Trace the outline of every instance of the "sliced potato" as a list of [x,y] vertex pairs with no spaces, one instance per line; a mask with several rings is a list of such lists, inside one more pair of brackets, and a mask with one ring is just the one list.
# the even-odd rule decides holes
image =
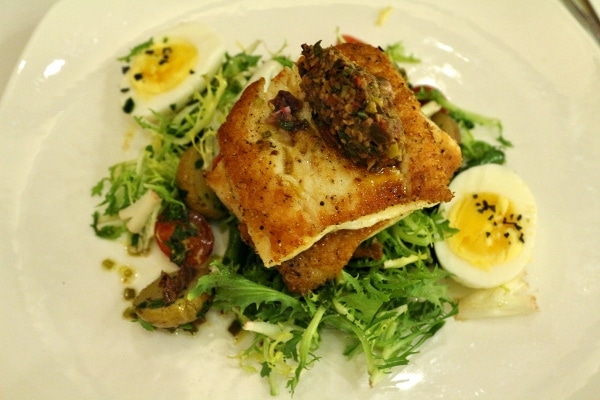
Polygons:
[[169,304],[165,304],[162,294],[162,290],[159,286],[160,276],[142,290],[134,300],[133,304],[135,312],[140,319],[150,324],[157,328],[176,328],[187,323],[193,322],[202,317],[210,307],[211,295],[207,293],[190,300],[187,299],[187,294],[196,284],[197,278],[191,280],[186,289],[181,292],[177,300]]
[[444,131],[451,137],[459,144],[461,143],[461,135],[459,126],[456,122],[446,111],[440,110],[432,115],[431,119],[438,127]]
[[176,184],[181,191],[184,192],[184,203],[191,209],[202,214],[208,218],[215,219],[224,218],[227,214],[226,209],[213,191],[207,184],[204,177],[204,172],[202,168],[202,157],[192,145],[181,156],[176,175]]

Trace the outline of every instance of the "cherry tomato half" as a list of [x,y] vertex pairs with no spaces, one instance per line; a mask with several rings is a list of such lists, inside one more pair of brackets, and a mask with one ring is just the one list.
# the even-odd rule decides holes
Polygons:
[[166,217],[164,213],[159,216],[155,225],[155,236],[158,245],[162,252],[166,255],[176,264],[180,266],[185,265],[192,267],[197,267],[203,264],[208,258],[212,251],[214,243],[214,237],[211,227],[204,217],[199,213],[189,210],[185,218],[179,219],[170,219]]

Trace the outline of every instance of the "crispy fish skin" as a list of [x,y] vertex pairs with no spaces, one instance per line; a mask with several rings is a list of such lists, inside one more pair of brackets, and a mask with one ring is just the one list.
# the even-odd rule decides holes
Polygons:
[[[244,225],[253,246],[267,267],[277,266],[292,290],[306,292],[335,277],[353,254],[348,250],[410,212],[453,198],[447,184],[461,162],[460,148],[450,137],[421,114],[419,104],[410,88],[384,53],[375,47],[362,44],[344,44],[336,46],[349,59],[390,82],[395,93],[394,105],[402,121],[405,138],[405,154],[399,166],[387,168],[374,172],[354,164],[321,137],[312,119],[312,112],[300,87],[300,77],[296,69],[285,69],[271,81],[267,91],[263,89],[264,81],[257,81],[246,89],[219,130],[218,138],[221,153],[214,169],[207,174],[207,181],[221,200]],[[280,90],[286,90],[304,102],[297,116],[308,121],[307,128],[289,133],[265,122],[274,110],[268,104]],[[331,256],[324,258],[323,253],[342,247],[346,249]]]

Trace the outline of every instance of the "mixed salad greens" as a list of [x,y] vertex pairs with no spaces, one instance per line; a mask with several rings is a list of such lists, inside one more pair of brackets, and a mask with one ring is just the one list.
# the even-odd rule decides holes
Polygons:
[[[210,273],[201,276],[187,294],[188,300],[210,292],[212,309],[234,314],[240,330],[251,334],[252,339],[239,355],[241,362],[268,379],[273,395],[285,384],[291,393],[296,389],[302,373],[318,360],[322,333],[326,328],[338,331],[346,344],[345,355],[364,357],[372,386],[395,367],[407,364],[409,359],[427,339],[434,335],[457,310],[444,283],[449,274],[438,266],[431,244],[452,234],[454,229],[433,208],[415,212],[374,237],[383,247],[383,259],[354,258],[337,279],[304,296],[290,293],[276,270],[265,268],[260,259],[241,239],[236,220],[230,215],[212,222],[214,226],[220,225],[229,234],[225,254],[213,256],[209,262]],[[107,175],[92,188],[92,195],[103,198],[93,214],[92,226],[97,236],[108,239],[126,238],[130,252],[141,255],[150,250],[154,238],[156,221],[165,210],[186,210],[175,177],[181,155],[192,146],[201,156],[203,169],[210,168],[218,152],[216,137],[219,126],[244,88],[261,65],[268,61],[290,66],[293,61],[280,53],[266,57],[257,54],[255,45],[234,55],[227,54],[217,73],[206,78],[206,88],[193,94],[187,106],[168,115],[154,114],[151,119],[136,118],[138,125],[148,136],[148,143],[137,159],[123,162],[110,167]],[[484,163],[504,163],[504,150],[511,144],[502,137],[502,126],[498,120],[481,116],[458,107],[435,88],[414,86],[415,92],[422,104],[434,103],[459,126],[465,168]],[[400,42],[384,49],[402,70],[402,63],[419,63],[418,59],[405,51]],[[497,131],[497,142],[476,139],[473,130],[480,125]],[[155,329],[151,324],[140,321],[146,329]]]

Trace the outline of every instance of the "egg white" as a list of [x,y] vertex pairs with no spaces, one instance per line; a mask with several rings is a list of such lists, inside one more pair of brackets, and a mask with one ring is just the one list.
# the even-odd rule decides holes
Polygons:
[[[218,34],[203,24],[190,22],[181,24],[152,36],[152,46],[143,50],[126,61],[122,68],[123,75],[120,88],[121,96],[121,105],[124,111],[135,116],[148,117],[154,112],[165,113],[179,109],[184,106],[194,92],[205,87],[205,76],[214,74],[222,63],[225,51],[224,41]],[[140,57],[148,56],[144,53],[156,46],[167,45],[171,43],[182,43],[193,46],[197,52],[197,57],[187,70],[180,72],[185,76],[176,86],[157,91],[136,90],[136,86],[143,85],[144,71],[136,70],[136,65],[140,64]],[[158,62],[153,67],[159,68]]]
[[[524,240],[519,245],[522,250],[511,259],[484,268],[475,265],[478,260],[468,260],[463,256],[456,254],[448,244],[448,239],[435,243],[434,248],[441,266],[452,274],[454,279],[465,286],[476,288],[490,288],[499,286],[508,282],[521,273],[531,257],[535,240],[536,224],[536,205],[534,197],[527,185],[519,176],[504,166],[489,164],[471,168],[461,173],[451,182],[450,187],[454,194],[454,198],[450,202],[441,204],[439,209],[442,215],[448,219],[451,209],[456,205],[466,196],[471,196],[475,193],[488,193],[497,194],[506,198],[512,203],[515,213],[521,215],[519,223]],[[449,224],[453,226],[451,219]]]

